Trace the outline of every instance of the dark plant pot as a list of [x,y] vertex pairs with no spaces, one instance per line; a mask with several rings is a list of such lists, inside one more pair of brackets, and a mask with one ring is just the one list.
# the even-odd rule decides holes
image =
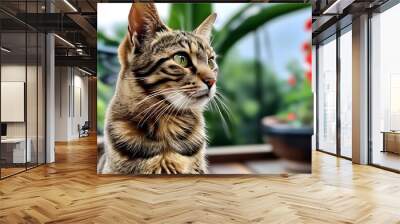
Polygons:
[[280,158],[284,160],[287,168],[293,171],[307,173],[311,172],[311,155],[313,127],[294,127],[290,125],[278,122],[278,120],[274,117],[266,117],[262,120],[263,134],[267,142],[272,145],[274,153]]

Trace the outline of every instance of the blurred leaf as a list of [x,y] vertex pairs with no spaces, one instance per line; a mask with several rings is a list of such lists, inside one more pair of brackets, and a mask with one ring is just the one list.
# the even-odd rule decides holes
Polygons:
[[103,133],[104,129],[104,123],[106,108],[106,102],[100,99],[98,99],[97,102],[97,128],[99,133]]
[[186,3],[172,3],[171,6],[170,14],[168,22],[168,26],[173,29],[176,29],[188,31],[192,31],[206,18],[212,13],[212,3],[194,3],[190,4]]
[[257,101],[253,100],[248,100],[244,102],[242,106],[246,116],[251,117],[255,117],[257,114],[259,110],[259,103]]
[[119,45],[119,41],[114,39],[110,38],[103,33],[105,32],[100,31],[98,32],[97,33],[97,38],[98,42],[104,43],[104,45],[108,45],[117,46]]

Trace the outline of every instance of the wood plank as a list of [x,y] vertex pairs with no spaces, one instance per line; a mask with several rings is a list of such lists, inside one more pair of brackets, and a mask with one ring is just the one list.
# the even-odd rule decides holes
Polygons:
[[209,177],[196,176],[188,177],[159,177],[97,176],[96,171],[96,138],[90,137],[66,144],[57,145],[56,156],[57,163],[46,165],[0,181],[0,223],[168,223],[386,223],[400,223],[400,215],[400,175],[373,167],[353,164],[349,161],[341,159],[319,152],[313,152],[313,175],[244,175]]
[[244,154],[256,154],[263,153],[267,154],[272,152],[272,146],[267,144],[258,144],[256,145],[251,145],[237,146],[233,146],[225,147],[227,146],[219,147],[211,147],[207,150],[207,154],[208,156],[221,155]]

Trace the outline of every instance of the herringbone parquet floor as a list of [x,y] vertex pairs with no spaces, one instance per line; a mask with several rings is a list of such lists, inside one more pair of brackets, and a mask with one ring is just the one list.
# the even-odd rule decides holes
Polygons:
[[314,152],[313,159],[313,175],[275,176],[184,177],[165,177],[161,178],[145,177],[96,176],[96,147],[94,138],[87,138],[79,142],[57,146],[57,163],[40,167],[7,179],[0,181],[0,223],[153,223],[308,223],[369,223],[373,224],[400,223],[400,175],[367,166],[352,165],[349,161],[336,158],[322,153]]

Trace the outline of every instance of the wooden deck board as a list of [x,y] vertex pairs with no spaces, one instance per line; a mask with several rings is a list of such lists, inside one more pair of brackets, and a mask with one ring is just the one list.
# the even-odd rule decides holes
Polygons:
[[400,223],[400,175],[369,166],[353,165],[351,162],[318,152],[313,152],[313,175],[276,175],[252,176],[244,175],[209,177],[157,177],[97,176],[96,171],[96,140],[92,136],[69,144],[57,145],[57,163],[42,166],[0,181],[0,223],[185,223]]

